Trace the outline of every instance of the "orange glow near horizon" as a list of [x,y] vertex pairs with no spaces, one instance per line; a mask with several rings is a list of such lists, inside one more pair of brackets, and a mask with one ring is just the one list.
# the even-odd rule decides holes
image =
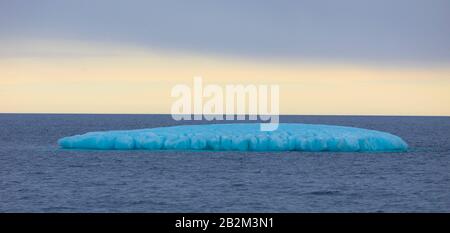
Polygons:
[[[181,83],[191,85],[193,76],[202,76],[205,84],[212,83],[221,85],[230,84],[280,84],[280,109],[282,114],[382,115],[450,115],[450,66],[430,68],[389,68],[339,64],[290,62],[267,62],[206,55],[175,54],[118,47],[100,49],[95,46],[77,45],[60,43],[55,50],[81,53],[74,56],[26,56],[16,57],[0,56],[0,113],[169,113],[173,100],[170,96],[171,87]],[[96,55],[79,55],[88,50]],[[106,51],[113,51],[112,55],[102,55]]]

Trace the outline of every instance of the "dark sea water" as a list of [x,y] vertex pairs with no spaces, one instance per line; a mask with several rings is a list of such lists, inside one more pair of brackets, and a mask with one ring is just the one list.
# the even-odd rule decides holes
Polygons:
[[279,152],[273,153],[241,152],[161,151],[96,151],[59,149],[56,142],[60,137],[100,130],[145,128],[178,124],[191,124],[200,122],[175,122],[167,115],[40,115],[0,114],[0,212],[313,212],[450,212],[450,117],[365,117],[343,116],[281,116],[281,122],[333,124],[366,128],[386,131],[402,137],[410,146],[410,151],[403,153],[331,153]]

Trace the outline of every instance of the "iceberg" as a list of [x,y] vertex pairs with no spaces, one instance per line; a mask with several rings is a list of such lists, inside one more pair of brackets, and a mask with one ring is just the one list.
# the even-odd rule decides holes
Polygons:
[[132,130],[112,131],[94,132],[62,138],[58,140],[59,146],[63,148],[111,150],[201,150],[224,151],[307,151],[360,152],[372,152],[380,151],[385,152],[406,151],[408,147],[407,143],[398,136],[385,132],[352,127],[326,125],[287,123],[281,123],[276,131],[260,131],[259,124],[253,123],[245,123],[241,124],[221,124],[187,125],[174,126]]

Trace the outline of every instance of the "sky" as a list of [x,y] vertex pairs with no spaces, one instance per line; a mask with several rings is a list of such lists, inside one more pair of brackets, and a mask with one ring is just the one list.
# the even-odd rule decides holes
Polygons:
[[450,1],[441,0],[422,0],[366,1],[362,0],[324,1],[143,1],[69,0],[65,1],[47,0],[38,1],[0,0],[0,112],[73,113],[169,113],[173,99],[170,95],[171,88],[178,84],[192,84],[193,76],[202,76],[205,83],[226,84],[280,84],[280,108],[282,114],[385,115],[450,115]]

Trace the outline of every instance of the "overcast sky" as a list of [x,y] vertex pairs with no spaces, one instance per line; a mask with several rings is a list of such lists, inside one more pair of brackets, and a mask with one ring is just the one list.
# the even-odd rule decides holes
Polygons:
[[[13,0],[0,0],[0,39],[9,40],[45,39],[64,39],[118,43],[153,49],[166,49],[209,54],[271,58],[335,61],[340,62],[382,64],[447,64],[450,60],[450,0],[380,0],[302,1],[296,0],[288,1],[146,1],[78,0],[45,0],[35,1]],[[18,55],[9,50],[9,55]]]
[[341,0],[287,1],[263,0],[257,1],[239,0],[204,1],[186,0],[173,1],[53,0],[0,0],[0,112],[81,113],[169,113],[174,100],[170,95],[172,87],[179,84],[191,84],[194,76],[202,76],[207,84],[276,84],[280,86],[280,110],[282,114],[423,115],[450,115],[450,0]]

